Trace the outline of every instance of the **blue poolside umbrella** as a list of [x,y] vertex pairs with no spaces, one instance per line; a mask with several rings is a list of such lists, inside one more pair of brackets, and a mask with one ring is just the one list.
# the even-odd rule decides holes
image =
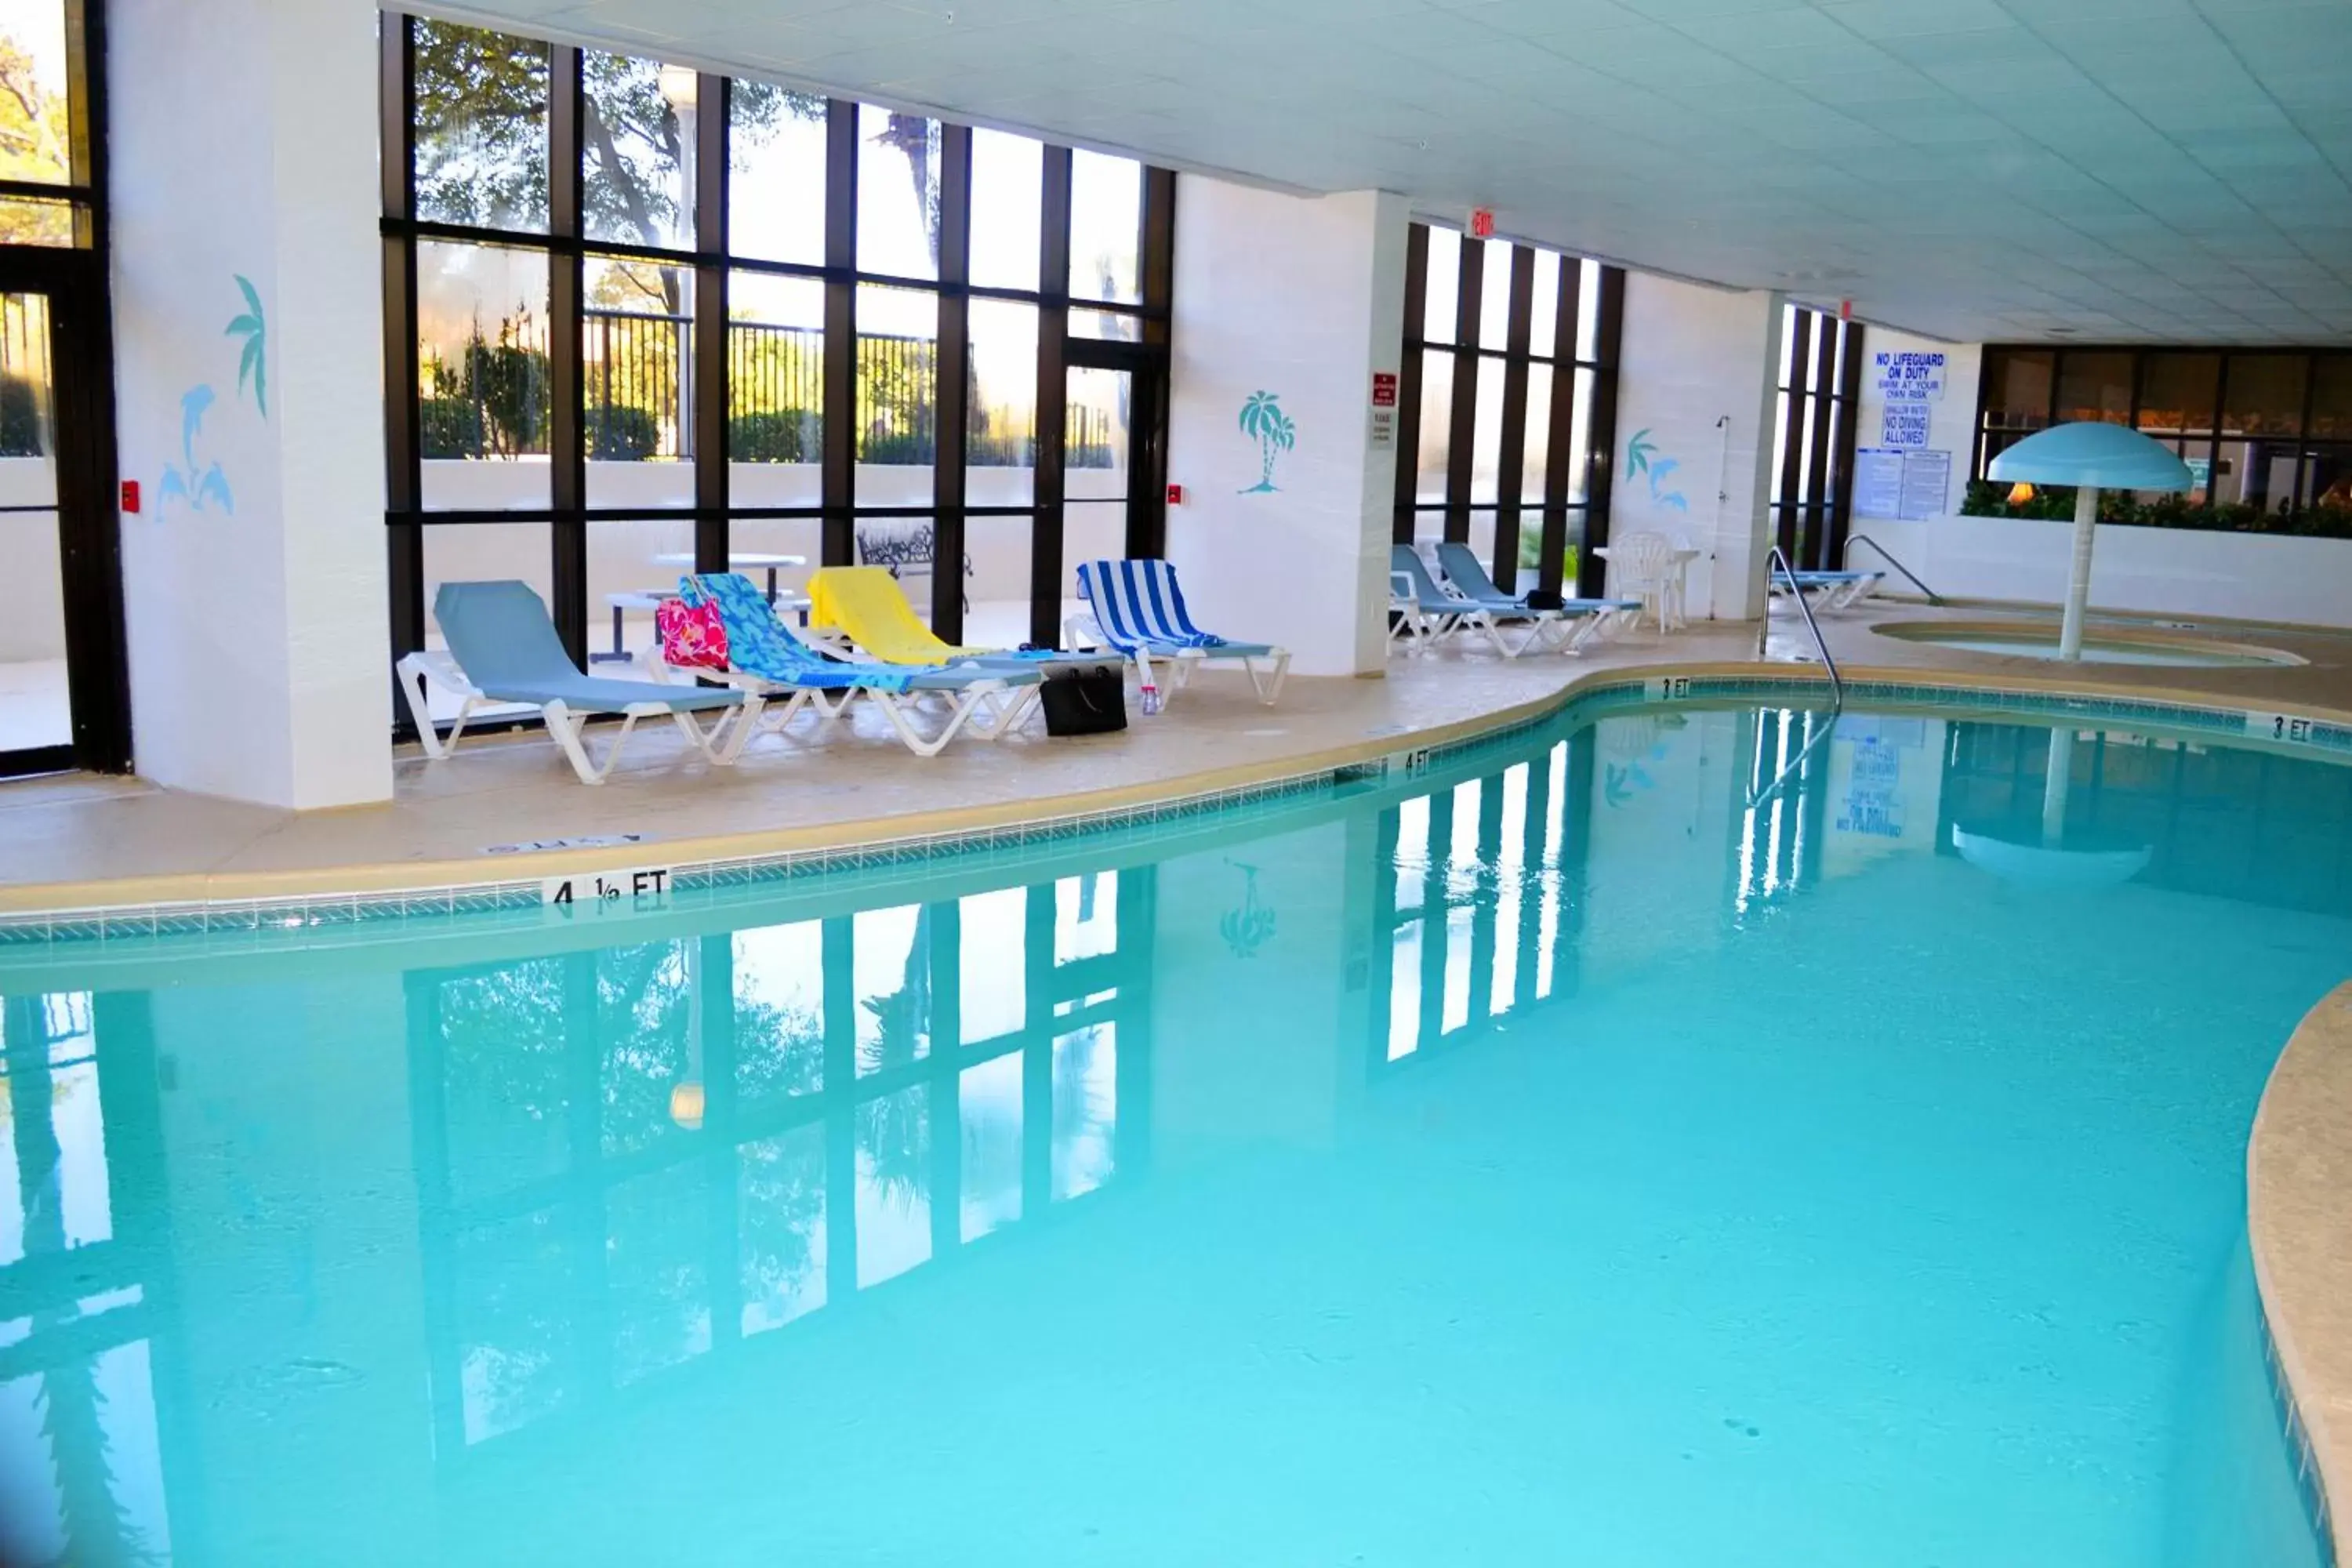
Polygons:
[[2142,490],[2185,491],[2193,487],[2192,472],[2174,452],[2150,438],[2122,426],[2097,421],[2062,424],[2033,435],[2000,453],[1988,468],[1992,479],[2078,487],[2072,567],[2061,632],[2059,658],[2079,660],[2100,491],[2111,488]]

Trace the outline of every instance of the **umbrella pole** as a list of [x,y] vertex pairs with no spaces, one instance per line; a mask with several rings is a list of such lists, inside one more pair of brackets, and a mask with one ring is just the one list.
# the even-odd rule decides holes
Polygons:
[[2042,846],[2050,849],[2062,847],[2067,797],[2070,791],[2074,737],[2072,728],[2053,728],[2049,735],[2042,818]]
[[2075,512],[2073,559],[2060,639],[2059,658],[2063,660],[2080,660],[2081,649],[2100,495],[2100,487],[2084,485],[2078,489]]

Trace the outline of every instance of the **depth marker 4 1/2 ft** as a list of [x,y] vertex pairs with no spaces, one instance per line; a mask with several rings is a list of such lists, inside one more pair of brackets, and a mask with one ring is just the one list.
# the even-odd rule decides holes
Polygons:
[[547,879],[542,881],[542,905],[572,912],[633,912],[664,906],[672,881],[669,868],[646,868]]

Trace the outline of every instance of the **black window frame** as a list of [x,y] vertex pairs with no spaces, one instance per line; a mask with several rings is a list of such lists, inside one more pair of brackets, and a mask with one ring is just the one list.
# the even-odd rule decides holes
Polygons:
[[[853,564],[861,519],[930,518],[938,563],[961,563],[971,518],[1031,519],[1031,641],[1057,643],[1066,595],[1062,482],[1067,369],[1106,361],[1136,374],[1138,427],[1130,429],[1127,542],[1129,555],[1160,554],[1166,536],[1165,467],[1176,183],[1172,171],[1144,164],[1139,220],[1140,304],[1074,299],[1069,280],[1070,147],[1044,142],[1039,288],[1026,290],[970,284],[971,128],[940,121],[940,264],[936,280],[865,270],[856,266],[857,100],[828,99],[824,262],[812,264],[732,254],[729,247],[730,77],[698,72],[694,247],[680,250],[587,238],[582,209],[582,58],[590,50],[514,28],[482,29],[551,47],[548,226],[539,231],[423,220],[416,216],[414,92],[416,25],[436,19],[386,11],[380,32],[386,458],[392,661],[425,647],[425,529],[544,523],[551,532],[551,614],[570,654],[584,667],[590,658],[588,531],[601,521],[669,521],[692,524],[697,570],[726,570],[732,521],[807,518],[820,524],[820,565]],[[495,246],[545,255],[550,265],[549,442],[552,479],[548,506],[474,510],[425,506],[416,247],[432,241]],[[588,497],[581,331],[583,268],[599,257],[692,268],[694,329],[703,344],[681,397],[703,436],[681,460],[694,470],[691,505],[602,507]],[[824,448],[817,505],[750,508],[732,504],[726,438],[730,356],[707,346],[725,340],[730,278],[740,273],[807,279],[824,288]],[[931,503],[860,506],[856,492],[856,290],[866,284],[920,289],[938,301],[938,386]],[[1040,311],[1034,495],[1029,505],[974,506],[966,501],[965,357],[969,301],[979,298],[1034,304]],[[931,574],[930,625],[950,643],[963,636],[963,580],[952,564]],[[1129,341],[1108,342],[1070,332],[1072,310],[1124,317],[1134,322]],[[395,735],[413,734],[413,721],[395,702]]]
[[[1493,510],[1496,520],[1489,574],[1505,592],[1519,591],[1518,548],[1531,509],[1539,536],[1536,588],[1563,593],[1564,558],[1571,538],[1580,547],[1576,593],[1594,596],[1604,589],[1606,563],[1594,552],[1608,543],[1625,273],[1623,268],[1596,262],[1595,341],[1591,357],[1580,356],[1583,257],[1561,251],[1553,342],[1533,343],[1534,258],[1539,247],[1500,237],[1483,240],[1463,235],[1454,339],[1440,342],[1425,336],[1430,224],[1415,220],[1409,230],[1397,418],[1398,440],[1392,542],[1411,545],[1423,514],[1441,514],[1445,541],[1468,542],[1473,512]],[[1454,357],[1446,493],[1440,502],[1418,500],[1418,455],[1426,356],[1433,350]],[[1505,376],[1495,502],[1473,504],[1471,490],[1475,458],[1478,366],[1488,359],[1503,364]],[[1528,384],[1536,365],[1547,366],[1554,375],[1541,502],[1525,501]],[[1505,346],[1480,345],[1486,249],[1490,245],[1513,249]],[[1571,451],[1578,373],[1591,373],[1593,386],[1584,450]],[[1584,479],[1585,501],[1570,500],[1580,471]]]
[[1850,530],[1862,365],[1866,352],[1864,324],[1791,302],[1784,306],[1782,364],[1776,376],[1775,482],[1769,504],[1770,538],[1798,571],[1832,570],[1840,563]]
[[[2127,426],[2141,430],[2149,363],[2153,356],[2189,353],[2216,355],[2216,376],[2206,428],[2144,430],[2188,461],[2207,463],[2204,492],[2210,501],[2215,479],[2222,473],[2223,446],[2267,443],[2293,447],[2296,461],[2284,505],[2273,510],[2267,481],[2255,502],[2259,523],[2247,531],[2302,532],[2297,521],[2319,505],[2315,490],[2322,462],[2333,462],[2337,473],[2352,466],[2352,432],[2314,433],[2314,406],[2322,363],[2343,365],[2352,374],[2352,349],[2308,344],[2248,345],[2174,342],[2123,344],[2068,342],[1986,343],[1982,349],[1972,447],[1971,480],[1986,480],[1990,461],[2010,445],[2057,421],[2069,357],[2117,354],[2128,358],[2131,392]],[[2283,356],[2302,359],[2303,398],[2294,431],[2231,431],[2227,400],[2234,362],[2249,358],[2275,359]],[[2048,395],[2038,417],[1992,419],[1990,405],[1995,370],[2010,355],[2049,356]]]

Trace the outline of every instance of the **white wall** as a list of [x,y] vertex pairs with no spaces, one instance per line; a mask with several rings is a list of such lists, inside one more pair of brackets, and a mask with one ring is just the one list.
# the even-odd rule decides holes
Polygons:
[[[1761,611],[1761,585],[1782,298],[1774,293],[1727,291],[1632,271],[1627,273],[1610,528],[1613,538],[1648,530],[1680,539],[1706,552],[1687,569],[1688,605],[1693,618],[1751,619]],[[1634,473],[1627,449],[1637,437],[1644,441],[1649,472]]]
[[[119,432],[123,476],[142,481],[146,510],[124,520],[123,555],[136,759],[142,773],[169,785],[285,806],[327,806],[387,798],[391,792],[381,398],[381,254],[376,230],[376,11],[363,0],[120,0],[110,35]],[[224,330],[248,309],[235,279],[251,281],[267,319],[268,411],[239,380],[241,340]],[[217,466],[234,507],[209,496],[202,509],[165,496],[167,472]],[[194,436],[184,434],[184,406],[210,395]]]
[[[2352,541],[2105,525],[2097,531],[2090,595],[2093,608],[2352,628]],[[1892,550],[1941,595],[2048,605],[2062,603],[2071,562],[2071,522],[1980,517],[1948,517],[1929,522],[1867,524],[1866,531]],[[1887,591],[1907,595],[1913,591],[1897,578]],[[1856,564],[1872,564],[1865,551]]]
[[[1402,197],[1366,191],[1307,199],[1186,174],[1178,181],[1169,479],[1185,489],[1185,504],[1169,509],[1169,556],[1181,574],[1197,620],[1228,637],[1279,641],[1290,648],[1300,674],[1363,675],[1384,670],[1388,560],[1396,450],[1370,447],[1370,380],[1374,372],[1396,372],[1401,351],[1403,261],[1409,217]],[[1295,448],[1278,456],[1270,493],[1254,490],[1261,479],[1260,447],[1237,426],[1244,402],[1259,390],[1274,393],[1297,430]]]

